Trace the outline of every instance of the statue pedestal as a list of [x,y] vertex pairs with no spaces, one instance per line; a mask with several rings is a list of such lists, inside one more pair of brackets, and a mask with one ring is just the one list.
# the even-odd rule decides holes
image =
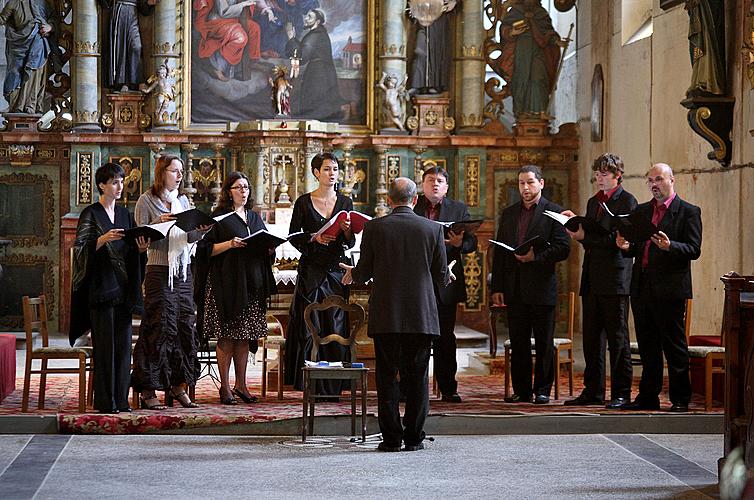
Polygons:
[[687,118],[689,124],[693,131],[699,135],[712,145],[713,150],[707,154],[708,159],[717,161],[724,166],[728,166],[731,160],[732,146],[730,135],[733,124],[733,114],[735,99],[731,97],[719,96],[697,96],[684,99],[681,104],[688,109]]
[[19,132],[34,133],[38,132],[38,122],[42,116],[41,114],[11,113],[5,113],[3,116],[7,122],[6,125],[5,132]]
[[109,111],[103,114],[101,120],[102,125],[112,133],[127,134],[139,133],[148,128],[151,124],[151,119],[148,113],[144,109],[144,97],[142,93],[132,92],[124,92],[120,93],[111,93],[106,95]]
[[549,120],[541,118],[519,118],[513,128],[515,137],[544,137],[549,135],[549,128],[550,124]]
[[412,101],[414,108],[414,115],[408,118],[406,124],[408,129],[412,131],[413,135],[426,136],[447,136],[455,127],[455,119],[447,115],[448,111],[450,99],[445,93],[438,95],[416,95],[412,97]]

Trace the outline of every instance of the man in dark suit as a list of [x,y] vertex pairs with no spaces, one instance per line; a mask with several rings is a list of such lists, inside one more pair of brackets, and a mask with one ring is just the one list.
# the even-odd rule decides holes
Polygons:
[[[595,159],[592,166],[595,182],[599,190],[587,203],[586,217],[595,221],[607,231],[603,233],[596,231],[585,231],[581,225],[576,232],[567,231],[572,238],[582,244],[584,251],[580,290],[582,301],[583,327],[583,349],[585,361],[584,389],[578,397],[565,401],[564,405],[603,405],[605,392],[605,348],[607,343],[610,354],[611,382],[611,399],[605,407],[609,409],[617,409],[630,401],[632,378],[628,324],[628,311],[632,260],[615,247],[616,229],[611,229],[609,213],[604,209],[603,203],[613,215],[632,213],[637,205],[636,198],[622,187],[623,161],[617,155],[606,153]],[[574,215],[569,210],[563,214]]]
[[[570,240],[563,226],[559,223],[543,214],[544,210],[562,212],[562,208],[544,198],[541,191],[545,184],[540,167],[529,165],[519,169],[518,179],[521,201],[513,204],[504,209],[501,215],[496,240],[515,247],[536,236],[540,237],[541,243],[531,247],[525,255],[519,255],[495,245],[491,288],[493,305],[506,305],[511,347],[511,369],[514,394],[505,401],[511,403],[530,402],[534,393],[536,404],[548,403],[554,377],[554,349],[553,340],[557,287],[554,263],[567,259],[570,251]],[[534,382],[532,387],[531,339],[532,333],[535,339],[536,356]]]
[[[416,184],[409,179],[401,177],[392,182],[388,195],[388,201],[393,210],[390,215],[366,222],[361,243],[361,256],[356,267],[340,265],[347,270],[342,283],[373,281],[369,303],[368,335],[373,338],[376,357],[376,373],[378,400],[378,420],[383,439],[378,451],[400,451],[401,441],[405,443],[405,452],[423,449],[423,427],[428,411],[428,365],[432,338],[440,335],[434,288],[445,286],[453,278],[447,267],[442,226],[418,216],[411,210],[417,200]],[[406,388],[406,406],[402,427],[399,410],[400,389],[397,376],[399,372]]]
[[[454,270],[457,279],[448,287],[435,287],[441,335],[433,340],[434,371],[443,401],[461,403],[461,398],[457,390],[457,382],[455,378],[457,369],[455,328],[457,307],[458,303],[466,301],[467,297],[464,271],[460,255],[475,251],[477,247],[477,239],[475,234],[455,233],[450,231],[444,241],[448,262],[456,261],[458,263]],[[432,220],[447,222],[469,221],[470,217],[467,206],[462,202],[447,198],[448,186],[448,175],[444,168],[432,166],[423,171],[423,195],[419,197],[414,209],[414,213]]]
[[638,206],[636,212],[651,220],[660,230],[647,241],[630,243],[618,233],[615,244],[627,254],[634,257],[630,292],[637,339],[643,367],[638,397],[633,402],[623,405],[622,410],[658,410],[663,380],[663,353],[667,362],[669,378],[669,396],[672,404],[670,411],[686,413],[691,395],[688,348],[685,333],[686,299],[692,297],[691,261],[700,258],[702,238],[701,209],[679,198],[674,189],[674,177],[670,165],[657,163],[648,171],[646,180],[654,199]]

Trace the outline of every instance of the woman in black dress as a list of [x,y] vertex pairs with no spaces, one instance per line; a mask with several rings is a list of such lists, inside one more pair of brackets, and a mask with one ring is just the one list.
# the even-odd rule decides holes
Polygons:
[[[304,320],[304,311],[307,305],[321,301],[329,295],[339,295],[348,300],[348,288],[340,283],[345,270],[339,268],[339,262],[349,263],[345,255],[345,249],[353,247],[355,239],[350,227],[350,221],[340,222],[340,231],[336,237],[323,234],[312,239],[313,235],[340,210],[353,210],[353,203],[351,199],[337,193],[335,187],[338,181],[339,167],[338,159],[331,152],[315,155],[311,163],[312,172],[319,182],[319,187],[313,192],[300,196],[295,203],[289,233],[304,231],[303,235],[291,238],[291,243],[302,253],[298,267],[298,275],[290,312],[290,319],[287,330],[285,377],[287,383],[299,390],[303,389],[302,369],[305,359],[310,360],[312,342]],[[314,319],[314,323],[324,335],[335,332],[345,337],[349,336],[346,314],[342,311],[332,309],[319,313]],[[346,348],[333,342],[319,348],[320,359],[330,361],[349,361],[350,354]],[[339,381],[322,381],[323,385],[318,385],[317,392],[321,394],[339,395],[345,382]]]
[[94,409],[101,413],[129,412],[128,395],[130,376],[132,329],[132,315],[143,311],[141,288],[141,268],[139,254],[147,250],[150,241],[139,237],[135,243],[124,240],[124,231],[136,226],[127,208],[115,204],[122,194],[125,172],[119,164],[107,163],[98,168],[95,174],[95,183],[100,194],[99,201],[85,208],[80,215],[73,250],[70,341],[71,345],[91,328],[94,365]]
[[[246,383],[246,373],[250,344],[267,335],[266,300],[276,289],[272,268],[274,252],[265,249],[252,249],[241,239],[267,227],[258,214],[253,211],[248,178],[241,172],[232,172],[227,177],[222,187],[218,207],[213,213],[213,217],[228,215],[216,223],[199,244],[197,252],[197,274],[195,284],[195,299],[198,306],[198,317],[197,326],[201,335],[218,339],[216,351],[220,376],[220,401],[224,404],[237,404],[235,396],[248,403],[254,402],[258,399],[249,393]],[[231,360],[235,370],[235,383],[231,391],[229,373]]]

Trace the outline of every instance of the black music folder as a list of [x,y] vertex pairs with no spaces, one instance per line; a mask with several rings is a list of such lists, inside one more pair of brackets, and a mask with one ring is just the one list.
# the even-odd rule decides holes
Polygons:
[[174,214],[176,218],[176,226],[186,232],[192,231],[201,226],[208,226],[214,224],[215,220],[205,213],[195,208],[176,214]]
[[518,255],[524,255],[529,252],[530,248],[534,247],[535,250],[541,250],[550,246],[549,242],[545,240],[539,235],[535,235],[535,236],[525,241],[520,245],[516,247],[513,247],[505,243],[490,239],[489,242],[501,247]]

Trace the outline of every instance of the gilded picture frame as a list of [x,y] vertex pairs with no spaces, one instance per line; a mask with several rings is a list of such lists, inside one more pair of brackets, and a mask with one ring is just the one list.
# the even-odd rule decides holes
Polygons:
[[[367,134],[374,129],[375,0],[260,0],[251,8],[245,6],[237,17],[217,19],[213,11],[222,1],[233,6],[234,0],[193,0],[184,4],[182,68],[187,76],[182,83],[181,125],[184,130],[226,130],[234,123],[251,121],[314,120],[339,123],[342,131]],[[275,68],[284,67],[290,84],[290,116],[276,114],[271,77]],[[312,48],[326,47],[329,40],[337,84],[336,89],[317,87],[318,82],[333,80],[330,65],[319,66],[311,56]],[[312,9],[318,9],[324,14],[326,35],[320,30],[306,28],[306,17]],[[237,36],[218,39],[223,30],[237,32]],[[299,44],[289,44],[290,26]],[[293,69],[295,56],[299,56],[298,76]],[[229,46],[228,39],[236,39],[234,48]]]

